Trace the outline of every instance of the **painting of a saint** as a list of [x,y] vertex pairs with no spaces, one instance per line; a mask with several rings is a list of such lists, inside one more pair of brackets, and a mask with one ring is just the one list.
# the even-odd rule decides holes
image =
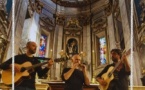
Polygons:
[[43,35],[42,35],[40,39],[40,44],[39,53],[39,57],[45,57],[46,49],[46,44],[47,36]]

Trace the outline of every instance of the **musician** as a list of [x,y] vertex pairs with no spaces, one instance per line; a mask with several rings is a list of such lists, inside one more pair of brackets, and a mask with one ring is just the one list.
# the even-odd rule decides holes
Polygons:
[[[35,68],[29,71],[33,72],[31,74],[30,72],[30,77],[26,79],[22,80],[22,82],[18,84],[18,85],[17,87],[15,83],[15,90],[36,90],[35,85],[35,77],[37,72],[38,74],[38,76],[41,77],[46,74],[53,64],[53,60],[49,60],[47,65],[48,66],[42,69],[42,67],[40,66]],[[22,72],[20,71],[21,69],[19,65],[23,64],[24,63],[29,62],[33,65],[40,63],[41,62],[37,60],[39,59],[34,58],[33,54],[37,53],[36,52],[36,50],[37,46],[35,42],[29,41],[26,46],[27,50],[26,54],[17,55],[14,57],[15,61],[13,62],[15,62],[14,66],[15,72]],[[6,70],[12,68],[12,58],[10,58],[10,59],[3,63],[0,67],[1,68],[4,70]]]
[[87,73],[86,66],[82,64],[81,63],[81,57],[80,56],[76,54],[76,56],[75,54],[72,58],[72,64],[71,68],[64,68],[64,69],[61,76],[63,81],[65,81],[65,85],[64,90],[84,90],[82,88],[83,84],[88,85],[90,84]]
[[101,84],[99,85],[106,86],[108,83],[100,77],[102,76],[102,75],[106,73],[111,66],[113,66],[113,67],[121,60],[122,60],[118,67],[116,69],[113,73],[114,77],[114,79],[110,81],[109,85],[107,90],[128,90],[128,88],[129,82],[128,77],[130,74],[130,67],[127,60],[126,55],[123,55],[122,57],[122,53],[120,49],[112,49],[111,51],[111,55],[113,63],[108,65],[103,69],[101,73],[96,76],[96,80]]

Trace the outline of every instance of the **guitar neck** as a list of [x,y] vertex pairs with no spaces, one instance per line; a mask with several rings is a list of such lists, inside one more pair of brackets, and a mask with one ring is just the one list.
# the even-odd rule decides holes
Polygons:
[[[48,61],[46,62],[40,63],[33,65],[29,67],[24,68],[28,70],[30,69],[38,67],[48,63]],[[55,63],[56,62],[66,61],[62,58],[58,58],[54,59]],[[40,59],[50,60],[50,58],[37,57],[35,58]]]
[[[121,57],[121,60],[116,64],[114,68],[111,72],[111,74],[116,70],[122,61],[123,57]],[[124,49],[122,53],[122,56],[125,54],[126,50]]]
[[119,65],[120,65],[121,61],[119,61],[115,66],[113,70],[110,72],[112,73],[116,70]]
[[27,70],[38,67],[48,63],[48,61],[46,62],[40,63],[26,68]]

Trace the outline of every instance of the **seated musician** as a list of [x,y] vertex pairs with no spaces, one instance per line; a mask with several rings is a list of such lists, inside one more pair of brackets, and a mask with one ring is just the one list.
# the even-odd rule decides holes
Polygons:
[[[122,55],[122,53],[120,49],[112,49],[111,51],[111,55],[113,63],[108,65],[103,69],[101,73],[96,76],[96,80],[99,82],[100,86],[100,90],[102,89],[101,88],[103,89],[102,90],[128,90],[129,81],[128,78],[130,74],[130,67],[127,60],[126,55]],[[115,70],[113,73],[110,77],[110,79],[109,76],[109,74],[108,73],[111,67],[113,67],[113,69],[115,68],[116,64],[118,64],[118,68],[117,66]],[[112,77],[113,74],[114,77],[110,80],[111,76]],[[108,80],[104,78],[107,77],[108,77],[109,79]],[[107,88],[105,89],[102,88]]]
[[[15,86],[15,89],[13,90],[36,90],[35,85],[35,77],[37,72],[38,74],[38,76],[41,77],[46,74],[53,64],[53,60],[51,60],[53,59],[49,60],[47,66],[44,68],[43,68],[40,66],[39,66],[35,68],[32,68],[29,72],[28,70],[29,74],[28,76],[29,78],[24,79],[20,78],[17,82],[16,80]],[[37,64],[41,63],[40,62],[38,59],[34,58],[33,54],[37,53],[36,52],[36,50],[37,46],[35,42],[29,41],[26,46],[27,50],[26,54],[16,55],[14,58],[15,65],[14,63],[15,76],[17,76],[18,73],[22,73],[21,69],[22,65],[23,67],[27,67],[28,63],[28,62],[32,65],[30,66]],[[4,70],[5,71],[12,68],[13,64],[12,66],[12,58],[11,58],[5,62],[1,64],[0,68]],[[8,79],[8,77],[5,77],[5,79]],[[11,74],[10,77],[12,76]]]

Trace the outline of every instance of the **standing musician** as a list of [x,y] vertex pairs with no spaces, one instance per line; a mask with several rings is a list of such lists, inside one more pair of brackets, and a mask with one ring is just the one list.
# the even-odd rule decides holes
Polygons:
[[[120,49],[112,49],[111,51],[111,55],[113,63],[108,65],[103,69],[101,73],[96,76],[96,80],[101,84],[99,85],[104,87],[108,85],[106,84],[109,84],[107,88],[108,89],[101,89],[104,90],[128,90],[128,87],[129,83],[128,78],[130,74],[130,67],[127,60],[126,55],[123,55],[122,57],[122,53]],[[106,81],[101,77],[106,74],[107,71],[108,73],[109,68],[113,66],[114,68],[115,66],[119,61],[120,63],[120,60],[122,60],[120,64],[118,64],[118,66],[115,70],[112,75],[115,77],[109,82],[111,83],[107,83],[107,81]]]
[[[25,79],[21,81],[20,82],[17,86],[15,84],[15,90],[36,90],[35,85],[35,77],[37,72],[38,74],[38,76],[41,77],[46,74],[53,64],[53,60],[52,59],[48,61],[47,67],[43,68],[40,66],[37,67],[32,69],[32,73],[30,73],[29,78]],[[21,68],[20,65],[22,65],[24,63],[29,62],[33,65],[38,64],[41,62],[37,60],[39,59],[34,58],[33,54],[37,53],[36,52],[36,50],[37,46],[35,42],[29,41],[26,46],[27,50],[26,54],[16,55],[14,58],[15,61],[13,62],[15,62],[14,67],[15,73],[19,73],[21,72]],[[4,70],[7,70],[12,68],[12,58],[10,58],[10,59],[0,65],[0,68]]]
[[90,84],[87,72],[86,67],[85,65],[80,63],[81,62],[81,58],[78,54],[74,54],[76,55],[73,55],[72,60],[72,64],[71,68],[64,68],[61,76],[63,81],[65,81],[65,85],[64,90],[83,90],[83,84],[88,85]]

